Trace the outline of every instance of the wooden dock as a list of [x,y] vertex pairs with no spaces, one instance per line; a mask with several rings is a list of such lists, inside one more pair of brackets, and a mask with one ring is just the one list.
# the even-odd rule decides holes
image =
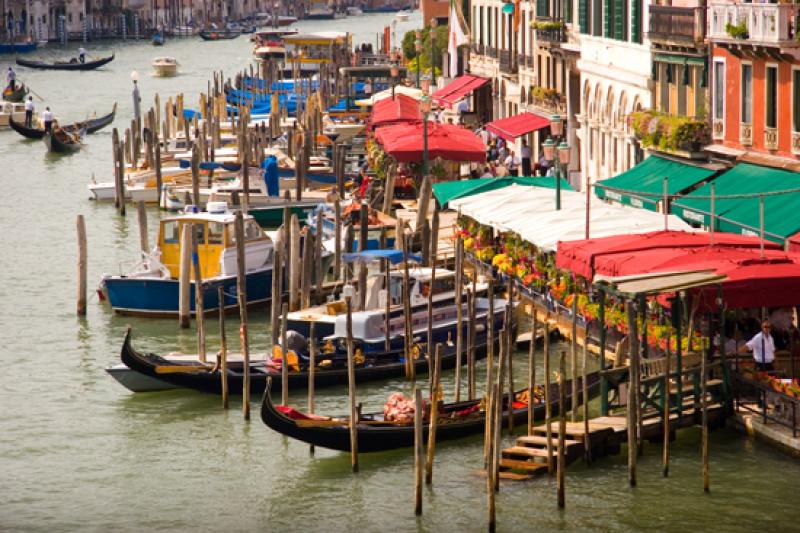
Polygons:
[[[584,422],[567,422],[564,438],[565,452],[565,464],[568,465],[586,456],[586,444],[588,440],[592,461],[610,455],[615,455],[620,452],[622,444],[628,440],[626,416],[602,416],[591,419],[588,424],[589,429],[587,434]],[[502,449],[499,465],[501,479],[517,481],[523,481],[548,472],[547,425],[533,427],[532,434],[518,437],[514,446]],[[692,398],[684,400],[684,407],[681,413],[673,412],[670,416],[670,432],[701,424],[701,411]],[[663,417],[655,412],[649,412],[642,420],[640,439],[661,443],[663,439]],[[708,404],[708,417],[710,428],[725,422],[726,413],[723,404]],[[559,438],[559,421],[553,420],[550,425],[552,448],[552,471],[555,472]]]

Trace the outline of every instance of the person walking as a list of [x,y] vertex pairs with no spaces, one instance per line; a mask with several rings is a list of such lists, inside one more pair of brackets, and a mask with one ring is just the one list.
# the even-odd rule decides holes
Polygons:
[[31,97],[30,95],[25,102],[25,127],[32,128],[33,113],[35,109],[32,95]]
[[775,346],[773,338],[771,334],[771,324],[768,319],[762,322],[762,327],[761,331],[751,338],[739,351],[751,351],[753,354],[754,361],[758,370],[765,372],[774,371]]
[[53,114],[48,106],[43,113],[41,117],[44,124],[44,128],[46,133],[50,133],[52,128],[53,118]]
[[532,152],[531,148],[528,144],[526,139],[522,139],[522,144],[520,152],[522,171],[522,176],[532,176],[531,160]]

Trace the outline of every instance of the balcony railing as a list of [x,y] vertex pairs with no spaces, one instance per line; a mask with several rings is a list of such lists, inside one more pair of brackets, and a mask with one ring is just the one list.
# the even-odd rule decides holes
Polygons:
[[538,17],[536,19],[532,24],[535,30],[537,40],[540,42],[554,44],[566,42],[566,35],[563,21],[560,19],[553,19]]
[[794,47],[800,45],[795,39],[796,33],[795,17],[800,11],[800,5],[794,4],[758,4],[754,3],[730,4],[723,4],[713,3],[709,9],[710,20],[708,37],[714,41],[723,42],[732,42],[765,46]]
[[499,53],[499,65],[501,73],[515,75],[518,71],[518,67],[515,56],[509,51],[501,50]]
[[691,42],[698,43],[703,41],[705,33],[705,8],[697,7],[679,7],[656,5],[650,5],[649,10],[650,15],[649,24],[649,36],[652,41],[681,42]]

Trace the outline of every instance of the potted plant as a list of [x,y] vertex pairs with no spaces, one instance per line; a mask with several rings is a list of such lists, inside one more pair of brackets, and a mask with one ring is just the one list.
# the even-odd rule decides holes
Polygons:
[[736,24],[726,23],[725,28],[726,33],[730,36],[735,39],[747,39],[749,36],[748,32],[748,28],[745,20],[741,20]]

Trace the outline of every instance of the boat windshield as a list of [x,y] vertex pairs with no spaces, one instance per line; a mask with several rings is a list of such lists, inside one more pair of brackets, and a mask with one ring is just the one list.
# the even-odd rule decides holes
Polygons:
[[[245,239],[246,242],[256,240],[263,237],[264,235],[263,231],[254,220],[247,220],[244,225]],[[228,226],[228,235],[229,241],[234,245],[236,241],[235,226],[232,224]]]
[[180,240],[179,226],[177,221],[171,221],[163,223],[163,242],[169,244],[178,244]]
[[[453,276],[440,279],[435,279],[433,283],[433,294],[435,295],[454,291],[455,287],[455,280]],[[431,282],[427,281],[421,283],[420,291],[423,296],[427,297],[429,293]]]

